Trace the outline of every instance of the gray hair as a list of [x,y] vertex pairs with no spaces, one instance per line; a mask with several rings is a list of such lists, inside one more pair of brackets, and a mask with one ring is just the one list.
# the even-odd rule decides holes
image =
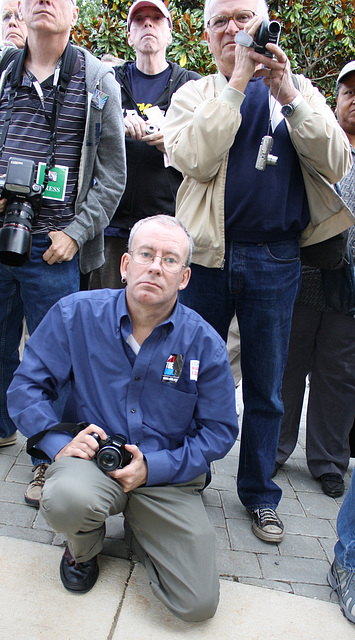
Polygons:
[[[258,4],[256,13],[264,18],[269,19],[268,7],[266,1],[267,0],[258,0]],[[213,1],[214,0],[205,0],[204,11],[204,26],[206,30],[207,28],[207,24],[208,22],[211,17],[210,10],[210,6]]]
[[185,266],[189,266],[191,264],[194,247],[194,243],[192,238],[189,232],[183,224],[178,218],[163,214],[157,214],[159,215],[152,216],[142,219],[135,223],[130,232],[128,243],[128,252],[130,252],[132,247],[133,240],[136,232],[142,225],[150,221],[154,221],[158,222],[163,225],[180,227],[185,233],[187,237],[189,246],[188,255],[186,261]]

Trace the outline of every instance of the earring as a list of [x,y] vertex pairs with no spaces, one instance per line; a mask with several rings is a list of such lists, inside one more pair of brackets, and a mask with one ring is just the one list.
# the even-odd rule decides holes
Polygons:
[[127,282],[126,278],[123,276],[121,276],[121,283],[124,284]]

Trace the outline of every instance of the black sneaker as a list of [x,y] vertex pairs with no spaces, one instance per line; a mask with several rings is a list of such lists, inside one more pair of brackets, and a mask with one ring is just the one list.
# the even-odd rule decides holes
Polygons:
[[328,582],[332,588],[332,593],[335,591],[338,595],[340,607],[345,617],[352,622],[355,623],[355,573],[348,571],[341,566],[335,558],[327,576]]
[[266,508],[259,508],[249,512],[252,518],[252,531],[257,537],[264,541],[276,543],[281,542],[285,533],[283,524],[273,508],[270,507]]
[[322,488],[324,493],[329,496],[334,498],[343,496],[345,486],[343,479],[341,475],[337,473],[327,473],[320,476],[319,480],[321,481]]

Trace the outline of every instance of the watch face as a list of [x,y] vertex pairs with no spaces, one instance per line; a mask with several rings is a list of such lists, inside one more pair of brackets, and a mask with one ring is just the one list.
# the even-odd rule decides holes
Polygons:
[[294,111],[294,109],[292,105],[288,104],[282,106],[281,111],[282,115],[283,115],[286,117],[288,117],[292,115]]

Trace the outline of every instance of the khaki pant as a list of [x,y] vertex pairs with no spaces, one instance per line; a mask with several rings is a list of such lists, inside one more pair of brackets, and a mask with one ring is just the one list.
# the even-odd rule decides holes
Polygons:
[[219,584],[215,561],[215,535],[202,502],[201,491],[204,485],[205,476],[201,476],[190,483],[157,487],[141,487],[126,495],[118,483],[99,469],[95,462],[64,457],[51,465],[48,469],[41,502],[42,513],[50,526],[55,530],[66,534],[72,555],[79,562],[85,562],[101,551],[105,532],[105,521],[108,516],[124,512],[127,537],[133,551],[145,566],[153,593],[176,615],[186,621],[200,621],[213,616],[217,607],[219,595]]

